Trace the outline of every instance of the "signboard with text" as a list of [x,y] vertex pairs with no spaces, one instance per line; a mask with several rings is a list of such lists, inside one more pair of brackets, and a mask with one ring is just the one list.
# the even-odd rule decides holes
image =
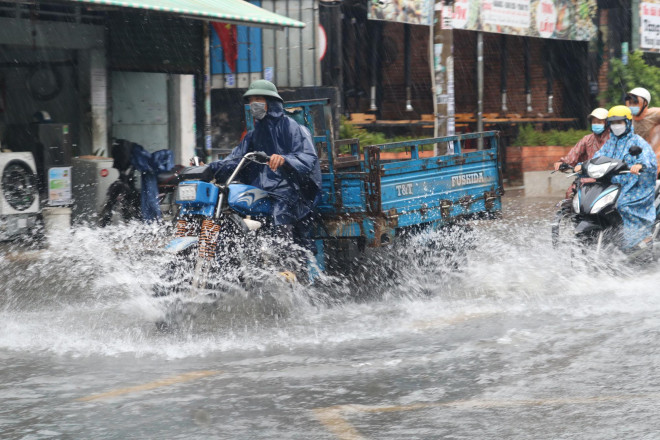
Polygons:
[[369,0],[369,5],[368,18],[372,20],[379,20],[430,26],[433,24],[433,16],[434,0]]
[[596,0],[579,1],[575,0],[455,0],[454,5],[453,28],[460,29],[514,35],[556,39],[587,41],[595,37],[597,33],[597,28],[594,22],[597,9]]
[[639,31],[640,37],[639,46],[642,50],[650,52],[660,52],[660,2],[657,3],[648,1],[640,3],[639,10],[640,19],[639,24]]
[[48,204],[51,206],[57,206],[68,205],[72,203],[71,167],[53,167],[48,170]]

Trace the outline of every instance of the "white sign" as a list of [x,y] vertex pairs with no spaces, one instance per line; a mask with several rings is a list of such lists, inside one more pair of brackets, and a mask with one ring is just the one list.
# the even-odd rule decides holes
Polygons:
[[550,38],[554,33],[556,29],[557,18],[557,10],[555,7],[553,0],[540,0],[536,8],[536,24],[539,35],[543,38]]
[[448,5],[444,5],[442,9],[442,15],[441,28],[449,30],[453,29],[453,18],[454,12],[452,11],[452,7]]
[[264,70],[264,79],[268,81],[273,82],[274,76],[274,68],[272,67],[266,67]]
[[530,27],[531,19],[530,0],[484,0],[482,6],[482,21],[484,25],[499,26],[506,26],[520,29]]
[[452,26],[459,29],[465,29],[468,22],[468,16],[469,12],[470,4],[469,0],[456,0],[454,3],[453,21]]
[[48,183],[49,205],[53,206],[64,205],[72,204],[71,175],[71,167],[55,167],[48,170]]
[[318,29],[318,44],[317,44],[319,55],[319,60],[323,60],[326,54],[327,50],[327,38],[325,30],[323,26],[319,24]]
[[660,50],[660,4],[643,2],[640,6],[640,48],[647,49]]
[[369,0],[368,18],[371,20],[381,20],[404,23],[419,24],[430,26],[433,24],[434,16],[433,11],[435,6],[435,2],[431,0]]
[[91,82],[90,86],[91,90],[91,103],[92,107],[106,107],[107,103],[107,69],[92,68],[91,71]]

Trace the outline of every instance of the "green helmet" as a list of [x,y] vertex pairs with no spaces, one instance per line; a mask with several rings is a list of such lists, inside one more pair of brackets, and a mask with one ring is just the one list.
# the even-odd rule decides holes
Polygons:
[[251,96],[259,96],[272,97],[277,99],[283,102],[283,100],[278,93],[275,85],[269,81],[261,79],[262,80],[256,80],[251,83],[248,89],[243,96],[243,98],[247,98]]

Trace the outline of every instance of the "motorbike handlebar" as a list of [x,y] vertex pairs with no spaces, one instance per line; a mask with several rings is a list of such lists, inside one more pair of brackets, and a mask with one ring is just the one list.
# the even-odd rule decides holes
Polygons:
[[565,172],[568,170],[573,170],[573,167],[572,167],[566,163],[564,163],[562,162],[558,170],[554,170],[550,173],[553,174],[558,171],[561,172]]
[[255,162],[262,164],[266,164],[270,161],[270,157],[266,153],[262,151],[257,151],[259,152],[255,152],[251,153],[251,157],[245,156],[249,159]]

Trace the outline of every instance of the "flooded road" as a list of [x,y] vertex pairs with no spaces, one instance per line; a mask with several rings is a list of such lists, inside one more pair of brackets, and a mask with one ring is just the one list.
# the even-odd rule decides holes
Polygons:
[[[554,200],[521,198],[515,192],[506,196],[503,220],[471,222],[473,244],[451,260],[433,244],[455,239],[443,233],[424,234],[395,249],[394,255],[376,255],[377,296],[351,300],[345,298],[355,287],[334,279],[331,285],[342,292],[276,285],[277,295],[254,299],[238,291],[220,304],[194,304],[189,319],[170,332],[158,332],[153,324],[165,315],[168,301],[151,297],[151,285],[157,278],[159,231],[89,230],[53,237],[51,248],[29,254],[5,252],[0,264],[3,287],[0,296],[0,438],[328,439],[463,439],[656,438],[660,428],[660,381],[657,374],[660,367],[660,272],[656,266],[642,270],[624,266],[577,259],[569,250],[552,250],[549,227]],[[452,269],[456,260],[462,270]]]

